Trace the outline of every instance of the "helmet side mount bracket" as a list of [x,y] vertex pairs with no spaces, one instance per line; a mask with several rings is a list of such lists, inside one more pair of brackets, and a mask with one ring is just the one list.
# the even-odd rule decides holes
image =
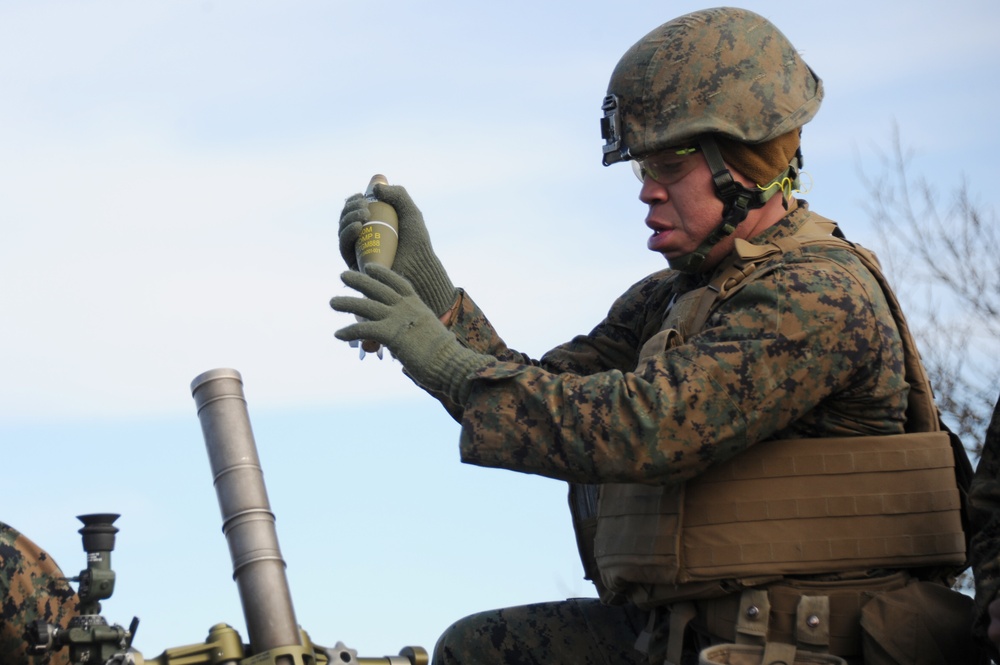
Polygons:
[[601,135],[605,142],[602,162],[605,167],[615,163],[628,160],[630,151],[627,147],[623,147],[621,112],[618,95],[610,94],[604,98],[602,105],[603,116],[601,120]]

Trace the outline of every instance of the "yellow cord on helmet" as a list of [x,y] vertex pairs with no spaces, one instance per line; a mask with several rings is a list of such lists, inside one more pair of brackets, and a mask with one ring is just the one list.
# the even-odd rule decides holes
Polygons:
[[[790,198],[792,194],[794,185],[792,179],[786,176],[786,177],[772,181],[768,186],[764,187],[757,185],[759,191],[766,193],[776,187],[779,187],[782,194],[786,200]],[[774,192],[767,195],[767,199],[774,195],[773,194],[778,192]]]
[[[772,181],[768,186],[764,187],[756,185],[761,192],[767,192],[775,187],[779,187],[784,199],[789,200],[793,193],[807,193],[811,190],[812,184],[812,180],[811,175],[804,171],[799,171],[798,176],[803,174],[808,175],[810,180],[809,187],[802,189],[799,177],[793,178],[788,177],[787,175],[779,179]],[[771,197],[775,192],[765,195],[765,200]]]

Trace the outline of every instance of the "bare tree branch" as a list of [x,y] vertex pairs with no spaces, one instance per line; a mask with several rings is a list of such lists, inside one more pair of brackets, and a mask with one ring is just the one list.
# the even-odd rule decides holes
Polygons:
[[946,420],[960,436],[977,459],[1000,388],[1000,229],[994,209],[974,199],[965,181],[947,190],[941,181],[913,176],[913,153],[904,149],[896,126],[888,153],[874,147],[880,169],[873,175],[866,174],[859,157],[859,172],[868,196],[864,206],[879,241],[878,251],[885,271],[903,305],[933,384],[937,401]]

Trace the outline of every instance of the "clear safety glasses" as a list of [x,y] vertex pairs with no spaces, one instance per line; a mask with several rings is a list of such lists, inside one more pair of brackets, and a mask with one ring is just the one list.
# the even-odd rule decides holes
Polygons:
[[642,182],[648,177],[661,184],[669,185],[678,182],[697,166],[697,161],[690,158],[694,154],[699,152],[699,148],[695,146],[671,148],[659,152],[647,158],[639,160],[633,160],[631,164],[636,177]]

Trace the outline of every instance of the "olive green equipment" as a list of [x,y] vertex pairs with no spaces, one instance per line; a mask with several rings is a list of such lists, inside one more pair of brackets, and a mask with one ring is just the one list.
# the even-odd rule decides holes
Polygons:
[[232,369],[214,369],[197,376],[190,385],[204,437],[236,582],[244,615],[248,641],[244,642],[238,631],[224,622],[213,625],[205,642],[167,649],[155,658],[147,658],[131,647],[140,621],[135,617],[128,628],[109,624],[100,614],[100,601],[111,597],[116,579],[109,560],[118,528],[113,526],[118,514],[80,515],[87,568],[70,581],[79,582],[80,614],[64,629],[40,620],[29,627],[26,635],[32,652],[39,656],[68,647],[73,665],[368,665],[429,665],[429,655],[424,648],[407,645],[396,656],[360,657],[340,641],[329,648],[317,645],[297,623],[265,484],[247,409],[240,372]]
[[[359,270],[363,273],[368,265],[377,264],[391,270],[397,250],[399,226],[397,213],[393,207],[377,198],[374,189],[377,184],[389,184],[385,175],[375,174],[371,178],[365,193],[370,217],[368,222],[364,224],[356,241],[355,250]],[[360,358],[364,358],[366,353],[376,353],[379,359],[383,358],[383,346],[377,342],[370,340],[355,340],[350,342],[350,347],[360,347]]]
[[40,620],[29,624],[26,635],[30,652],[38,655],[68,647],[71,663],[136,663],[131,645],[139,620],[134,617],[128,629],[116,624],[111,626],[100,614],[101,602],[112,595],[115,583],[115,574],[111,567],[111,555],[118,530],[113,524],[120,515],[107,513],[77,516],[85,525],[79,530],[87,557],[87,567],[76,577],[67,579],[78,583],[79,614],[71,619],[65,628]]

